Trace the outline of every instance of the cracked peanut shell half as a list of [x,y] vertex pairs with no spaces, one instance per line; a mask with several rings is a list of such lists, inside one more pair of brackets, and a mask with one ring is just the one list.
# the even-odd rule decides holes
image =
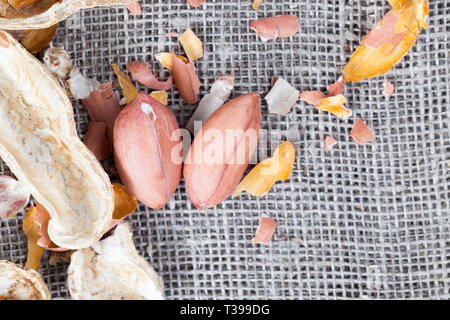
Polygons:
[[0,260],[0,300],[50,300],[50,292],[41,275],[34,270],[22,267],[5,260]]
[[[22,7],[20,5],[15,8],[11,5],[5,9],[4,13],[0,15],[0,29],[18,30],[37,29],[47,28],[67,18],[80,9],[118,5],[125,5],[136,0],[36,0],[34,1],[26,1],[29,3],[26,6]],[[15,1],[9,1],[10,3]]]
[[36,200],[44,206],[49,213],[50,217],[48,232],[51,239],[55,244],[63,248],[74,249],[89,247],[99,240],[109,226],[114,208],[114,193],[108,177],[95,157],[78,138],[74,122],[72,106],[64,90],[57,81],[42,64],[24,49],[14,38],[4,31],[0,31],[0,40],[3,44],[0,49],[0,156],[16,176],[27,188]]
[[134,245],[131,232],[128,223],[122,223],[117,226],[112,235],[100,241],[90,248],[78,250],[72,254],[68,272],[68,286],[71,297],[76,300],[164,300],[162,280],[147,260],[139,254]]

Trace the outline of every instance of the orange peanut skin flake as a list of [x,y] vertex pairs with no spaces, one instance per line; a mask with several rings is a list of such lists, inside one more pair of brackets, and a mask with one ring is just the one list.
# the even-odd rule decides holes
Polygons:
[[427,0],[413,0],[402,6],[397,6],[390,10],[382,20],[369,32],[355,52],[348,63],[344,68],[344,81],[358,82],[363,79],[370,78],[383,74],[390,70],[394,65],[398,63],[414,44],[422,28],[427,29],[428,5]]
[[40,260],[44,253],[45,249],[37,244],[41,236],[39,232],[40,232],[40,226],[34,222],[36,210],[36,206],[31,206],[25,217],[23,221],[23,228],[25,235],[26,233],[28,247],[27,260],[25,265],[27,268],[31,268],[38,271],[40,267]]
[[341,119],[345,119],[352,115],[352,111],[344,107],[344,105],[347,101],[345,97],[342,95],[336,95],[338,96],[333,96],[327,97],[321,100],[320,101],[318,106],[316,107],[320,110],[326,111],[331,113],[335,115]]
[[129,77],[119,70],[117,64],[111,64],[112,68],[118,79],[123,91],[123,95],[126,99],[126,103],[130,103],[132,101],[138,96],[138,92],[137,88],[133,85]]
[[274,184],[278,181],[288,179],[293,168],[295,160],[295,149],[291,142],[284,142],[276,150],[273,157],[265,160],[261,162],[247,175],[233,192],[233,197],[235,197],[245,190],[249,193],[254,196],[260,197],[270,191]]

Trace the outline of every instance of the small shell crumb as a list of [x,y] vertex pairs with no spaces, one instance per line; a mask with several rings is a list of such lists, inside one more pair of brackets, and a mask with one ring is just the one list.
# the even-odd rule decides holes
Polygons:
[[275,84],[270,92],[266,95],[265,99],[267,102],[270,113],[281,114],[287,114],[295,104],[299,97],[300,92],[282,78],[278,78]]
[[254,0],[252,6],[253,9],[255,10],[259,10],[259,8],[261,4],[262,0]]
[[364,122],[364,121],[358,118],[355,123],[351,131],[351,135],[355,141],[359,144],[363,144],[371,141],[375,139],[375,136],[373,132]]
[[127,8],[132,15],[138,15],[142,14],[142,10],[140,5],[138,1],[134,2],[133,2],[126,5]]
[[312,105],[317,106],[321,103],[319,102],[326,97],[322,92],[318,91],[305,91],[300,94],[300,98],[307,103]]
[[343,94],[344,90],[344,83],[343,76],[341,76],[336,82],[328,87],[328,96],[335,96]]
[[395,88],[395,86],[391,83],[387,81],[384,84],[385,90],[384,88],[383,94],[387,96],[387,97],[391,97],[393,95]]
[[329,136],[328,135],[325,139],[325,151],[331,151],[332,148],[337,142],[333,137]]
[[253,244],[264,244],[270,241],[275,232],[276,227],[278,223],[276,221],[269,217],[265,215],[263,215],[260,220],[260,223],[255,236],[253,239]]

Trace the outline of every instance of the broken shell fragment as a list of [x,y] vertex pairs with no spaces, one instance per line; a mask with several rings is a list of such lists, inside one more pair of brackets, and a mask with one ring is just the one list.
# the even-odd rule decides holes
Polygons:
[[364,38],[361,45],[357,49],[344,69],[344,77],[345,81],[349,81],[358,82],[363,79],[375,77],[380,74],[384,74],[400,61],[415,43],[418,36],[422,28],[427,28],[428,4],[426,0],[411,0],[403,6],[397,6],[388,12],[385,16]]
[[332,96],[322,99],[317,107],[320,110],[326,111],[331,113],[337,116],[338,118],[343,119],[347,119],[352,114],[351,110],[348,109],[344,107],[344,105],[347,101],[345,97],[342,95],[338,95],[336,96]]
[[199,59],[199,58],[203,57],[203,46],[201,41],[196,35],[189,27],[182,35],[178,37],[178,39],[182,46],[190,62],[192,62]]
[[295,149],[291,142],[283,142],[276,150],[273,157],[260,162],[242,181],[233,193],[233,197],[235,197],[245,190],[249,193],[254,196],[260,197],[270,191],[273,186],[277,181],[286,180],[288,179],[295,163]]
[[47,28],[65,19],[80,9],[118,5],[125,5],[136,0],[55,0],[35,1],[31,4],[29,0],[24,1],[16,1],[27,5],[19,10],[8,10],[5,15],[0,17],[0,29],[20,30],[37,29]]
[[357,119],[351,131],[351,135],[355,141],[359,144],[363,144],[371,141],[376,138],[372,130],[365,124],[363,120],[359,119]]
[[74,249],[88,247],[97,241],[106,231],[112,216],[114,205],[114,196],[109,178],[95,157],[78,138],[73,116],[73,108],[66,94],[55,78],[48,72],[47,68],[28,52],[8,33],[0,31],[0,36],[8,42],[9,48],[0,47],[0,79],[0,156],[19,180],[23,183],[33,196],[38,201],[47,209],[51,218],[49,222],[48,231],[50,237],[57,246]]
[[331,151],[332,148],[337,142],[333,137],[329,136],[328,135],[325,139],[325,151]]
[[30,198],[30,194],[24,184],[9,176],[4,175],[0,175],[0,219],[3,218],[9,219],[14,217],[20,210],[24,209],[28,202]]
[[336,82],[328,87],[328,96],[335,96],[343,94],[345,81],[343,80],[343,76],[341,76]]
[[240,181],[258,144],[260,125],[260,100],[258,94],[250,93],[239,97],[223,105],[210,116],[196,136],[186,157],[183,172],[189,198],[195,207],[202,209],[213,207],[229,197]]
[[69,55],[63,47],[55,47],[51,46],[45,51],[44,55],[43,60],[45,64],[49,69],[51,73],[62,80],[67,80],[71,71],[74,67],[74,66]]
[[34,270],[22,267],[6,260],[0,260],[0,300],[50,300],[50,292],[41,275]]
[[145,86],[150,89],[159,90],[170,90],[172,86],[172,75],[165,81],[160,81],[154,76],[152,71],[146,63],[140,63],[136,61],[132,61],[127,63],[127,67],[131,74],[133,80],[137,81]]
[[134,245],[128,223],[120,223],[112,235],[97,243],[91,248],[79,250],[73,253],[68,270],[68,286],[71,297],[76,300],[164,300],[162,280],[147,260],[140,256]]
[[395,88],[393,84],[387,81],[387,82],[384,83],[385,90],[383,92],[387,97],[391,97],[393,95]]
[[196,73],[195,68],[192,62],[187,64],[180,59],[172,52],[172,72],[175,84],[182,98],[189,104],[195,104],[198,99],[199,89],[201,84]]
[[136,99],[122,110],[116,120],[114,128],[114,146],[116,163],[120,178],[131,194],[147,206],[154,209],[158,209],[164,206],[174,193],[180,181],[182,164],[182,154],[176,151],[181,145],[181,136],[175,116],[170,110],[155,99],[145,93],[141,92]]
[[284,38],[290,37],[296,34],[301,28],[297,16],[285,15],[281,16],[276,16],[265,18],[255,21],[250,22],[250,27],[254,29],[259,37],[264,41],[277,38],[277,37]]
[[142,14],[142,10],[138,0],[134,2],[128,3],[126,6],[129,11],[132,15],[138,15]]
[[208,0],[187,0],[188,4],[193,7],[195,8],[206,2]]
[[222,106],[229,97],[234,87],[234,75],[222,77],[215,81],[211,87],[210,92],[203,97],[199,104],[194,113],[186,125],[186,129],[190,131],[192,134],[196,135],[196,132],[194,132],[194,126],[196,122],[201,122],[202,125],[210,116],[214,112],[221,106]]
[[300,92],[297,90],[286,81],[282,78],[278,78],[270,92],[266,95],[265,100],[267,101],[269,112],[277,114],[287,114],[295,104],[299,97]]
[[98,85],[97,81],[90,79],[83,75],[78,68],[74,67],[69,73],[69,77],[66,81],[66,84],[70,91],[70,92],[75,99],[87,99],[93,91],[97,89]]
[[252,241],[254,245],[259,244],[265,244],[270,241],[274,234],[278,223],[274,220],[268,216],[263,214],[260,220],[260,223],[255,236]]
[[126,99],[126,103],[130,103],[132,101],[138,96],[138,92],[137,88],[133,85],[129,77],[119,70],[117,64],[113,64],[111,65],[119,81],[121,87],[123,91],[123,95]]

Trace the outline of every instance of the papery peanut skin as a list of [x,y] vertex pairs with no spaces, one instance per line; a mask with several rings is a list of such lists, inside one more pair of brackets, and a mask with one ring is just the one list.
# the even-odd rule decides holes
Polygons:
[[[155,99],[144,93],[140,93],[137,98],[125,107],[117,117],[114,128],[114,146],[116,163],[121,180],[131,194],[148,207],[158,209],[164,206],[174,193],[180,181],[182,165],[181,159],[175,159],[172,154],[181,142],[181,138],[176,118],[170,110]],[[152,110],[146,114],[143,104],[150,106]]]
[[183,99],[189,104],[195,104],[198,100],[199,89],[201,84],[196,73],[195,67],[192,62],[187,64],[185,63],[172,52],[172,73],[175,84],[178,91]]
[[[239,97],[223,105],[210,116],[197,135],[187,155],[183,173],[189,198],[196,207],[200,209],[210,208],[228,198],[239,183],[257,146],[260,127],[260,99],[256,93],[251,93]],[[206,150],[217,147],[216,154],[224,154],[223,159],[228,159],[231,153],[245,155],[243,161],[227,161],[208,163],[204,158],[208,155]],[[244,135],[233,143],[227,144],[226,140],[227,130],[239,130],[249,135],[247,139]],[[219,136],[214,139],[208,139],[208,134],[215,131]]]

